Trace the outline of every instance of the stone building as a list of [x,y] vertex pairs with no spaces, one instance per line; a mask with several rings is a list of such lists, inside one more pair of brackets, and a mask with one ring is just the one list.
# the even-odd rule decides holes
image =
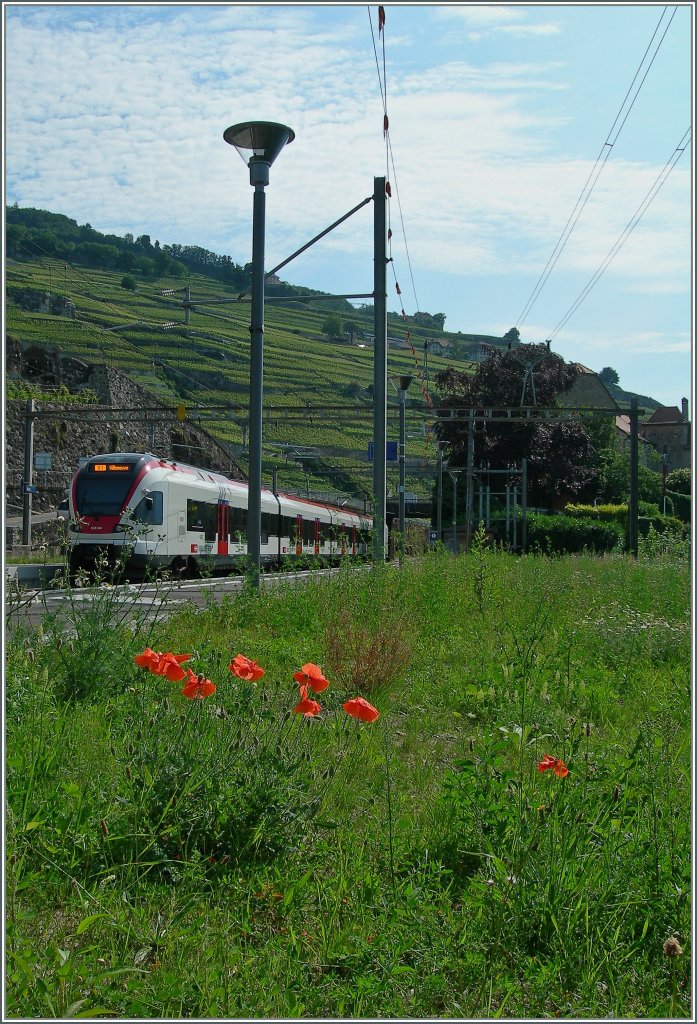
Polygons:
[[666,468],[668,473],[677,468],[689,468],[691,464],[691,423],[689,419],[687,398],[682,398],[681,408],[664,406],[657,409],[649,419],[640,424],[639,431],[641,437],[655,448],[659,455],[666,457]]

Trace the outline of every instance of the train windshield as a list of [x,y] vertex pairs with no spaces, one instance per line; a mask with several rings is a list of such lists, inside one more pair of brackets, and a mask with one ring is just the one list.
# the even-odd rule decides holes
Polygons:
[[111,463],[105,462],[88,464],[79,475],[76,484],[77,515],[90,517],[109,516],[117,516],[121,514],[126,505],[128,496],[139,468],[138,463]]

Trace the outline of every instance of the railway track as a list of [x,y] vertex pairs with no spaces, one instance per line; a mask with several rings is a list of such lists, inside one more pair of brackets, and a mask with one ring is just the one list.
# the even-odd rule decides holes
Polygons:
[[[83,588],[77,587],[67,590],[49,587],[27,587],[15,586],[6,588],[5,613],[6,628],[10,630],[20,627],[36,630],[47,616],[65,624],[66,634],[75,629],[75,620],[101,602],[107,615],[110,609],[116,619],[141,624],[165,618],[187,606],[203,609],[241,591],[245,584],[245,578],[240,576],[225,576],[186,581],[129,583],[114,586],[106,583]],[[336,574],[338,568],[329,568],[265,574],[261,577],[263,586],[290,586],[301,585],[309,579]]]

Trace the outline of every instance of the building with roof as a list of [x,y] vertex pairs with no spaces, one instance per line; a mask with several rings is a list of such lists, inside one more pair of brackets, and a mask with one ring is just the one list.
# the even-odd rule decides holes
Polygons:
[[609,413],[620,412],[619,405],[597,373],[580,363],[573,363],[572,366],[579,371],[578,376],[570,388],[559,397],[559,404],[563,407],[571,408],[606,409]]
[[666,460],[666,468],[668,473],[677,468],[689,468],[691,464],[691,423],[689,419],[687,398],[682,398],[680,410],[677,406],[663,406],[658,408],[649,419],[639,424],[639,435],[647,442]]

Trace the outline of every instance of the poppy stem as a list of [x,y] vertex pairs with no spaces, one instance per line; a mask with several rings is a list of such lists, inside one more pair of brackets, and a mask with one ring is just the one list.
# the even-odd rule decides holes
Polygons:
[[392,886],[394,891],[396,887],[395,884],[394,861],[393,836],[392,794],[390,765],[391,757],[391,753],[387,748],[387,739],[385,736],[385,768],[388,817],[388,833],[390,872]]

